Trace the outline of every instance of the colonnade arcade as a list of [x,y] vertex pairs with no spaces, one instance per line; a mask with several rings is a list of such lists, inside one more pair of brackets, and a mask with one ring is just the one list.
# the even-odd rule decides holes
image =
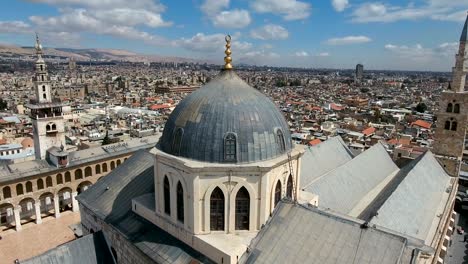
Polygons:
[[0,232],[10,229],[22,230],[22,225],[30,222],[34,222],[39,225],[45,217],[52,217],[59,218],[64,211],[79,211],[78,204],[76,196],[121,164],[129,157],[125,156],[104,161],[98,161],[73,168],[74,167],[63,169],[52,174],[27,177],[10,183],[0,184]]

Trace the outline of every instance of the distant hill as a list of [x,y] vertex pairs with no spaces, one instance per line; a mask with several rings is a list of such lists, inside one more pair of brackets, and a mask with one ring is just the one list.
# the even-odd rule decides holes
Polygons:
[[[154,55],[149,55],[139,54],[125,50],[115,49],[84,49],[62,48],[44,48],[44,55],[65,59],[73,57],[77,61],[87,61],[91,60],[108,61],[118,61],[141,62],[187,62],[212,63],[209,61],[204,61],[195,59],[178,57]],[[22,47],[11,45],[0,44],[0,55],[11,57],[33,56],[35,52],[33,47]]]

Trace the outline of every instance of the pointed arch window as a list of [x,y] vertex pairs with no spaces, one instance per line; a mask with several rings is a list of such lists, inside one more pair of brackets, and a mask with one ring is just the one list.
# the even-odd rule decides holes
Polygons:
[[450,114],[453,110],[453,104],[452,103],[448,103],[447,107],[446,112],[450,112]]
[[293,197],[293,176],[290,174],[287,181],[287,189],[286,194],[289,199],[292,199]]
[[444,129],[446,130],[450,130],[451,122],[447,120],[446,122],[445,120],[445,124]]
[[284,135],[281,129],[278,129],[276,133],[276,139],[280,153],[284,153],[285,151],[285,146]]
[[174,133],[174,138],[172,148],[172,153],[175,155],[180,155],[180,151],[181,143],[183,135],[183,128],[177,128],[175,134]]
[[454,105],[454,113],[460,113],[460,103],[459,105],[458,103]]
[[275,188],[274,204],[275,208],[281,199],[281,188],[282,188],[280,180],[278,180],[278,181]]
[[236,230],[249,230],[249,224],[250,202],[250,197],[248,192],[246,188],[242,187],[243,188],[240,188],[236,196],[235,207],[235,224]]
[[210,198],[210,230],[217,231],[224,230],[224,195],[222,191],[219,187],[216,187],[213,191]]
[[227,134],[224,139],[224,155],[225,161],[229,161],[234,162],[237,160],[236,141],[236,135],[233,133],[227,133]]
[[452,131],[456,131],[457,129],[457,121],[452,121],[451,128]]
[[165,176],[163,184],[164,203],[164,212],[169,215],[171,214],[171,210],[170,205],[171,204],[170,199],[170,186],[169,181],[167,176]]
[[184,191],[181,182],[179,181],[177,185],[177,220],[183,223],[184,223]]

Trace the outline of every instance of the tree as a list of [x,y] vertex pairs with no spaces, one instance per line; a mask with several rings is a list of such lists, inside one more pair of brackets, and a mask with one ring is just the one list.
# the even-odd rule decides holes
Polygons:
[[6,102],[2,99],[0,97],[0,110],[2,110],[7,109],[8,105],[7,106],[7,102]]
[[102,145],[107,145],[112,143],[109,137],[108,132],[107,130],[106,132],[106,136],[103,138]]
[[427,109],[427,105],[424,103],[423,102],[419,103],[416,107],[416,111],[422,113],[424,113]]

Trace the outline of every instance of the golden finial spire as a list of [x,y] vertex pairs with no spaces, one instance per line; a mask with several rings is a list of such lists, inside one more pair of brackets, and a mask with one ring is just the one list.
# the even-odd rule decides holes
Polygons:
[[36,31],[36,41],[35,46],[36,52],[38,55],[42,54],[42,45],[40,43],[38,34]]
[[231,56],[231,49],[230,51],[231,43],[231,36],[229,35],[228,34],[225,38],[226,43],[225,47],[226,47],[225,53],[226,55],[224,58],[225,63],[224,68],[226,70],[230,70],[233,68],[231,64],[232,60]]

